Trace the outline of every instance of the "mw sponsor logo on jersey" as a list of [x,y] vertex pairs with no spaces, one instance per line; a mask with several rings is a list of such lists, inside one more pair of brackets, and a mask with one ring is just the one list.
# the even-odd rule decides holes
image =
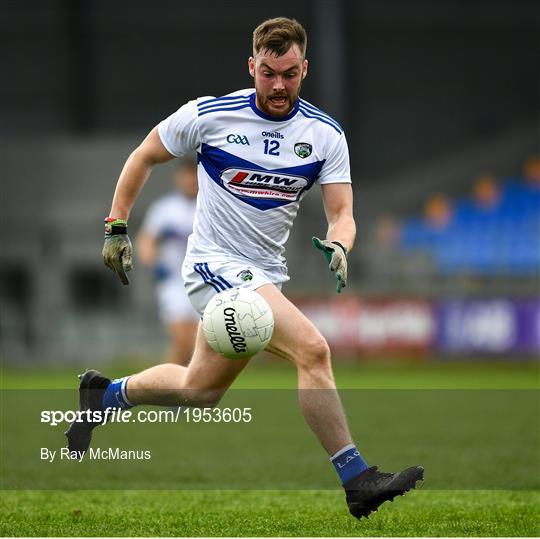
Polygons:
[[224,187],[232,193],[242,196],[248,196],[254,198],[262,198],[289,201],[296,201],[303,190],[308,186],[308,182],[307,178],[300,176],[296,176],[270,171],[263,171],[234,168],[230,168],[223,171],[221,175]]

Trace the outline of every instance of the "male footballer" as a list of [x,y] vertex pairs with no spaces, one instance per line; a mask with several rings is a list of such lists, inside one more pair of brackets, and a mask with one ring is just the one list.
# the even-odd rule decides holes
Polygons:
[[[187,103],[155,127],[128,159],[120,175],[105,228],[104,263],[117,273],[124,284],[128,284],[127,272],[132,266],[132,251],[126,224],[135,202],[154,165],[197,151],[199,191],[193,234],[189,238],[182,273],[189,299],[201,316],[212,295],[234,287],[256,290],[270,304],[276,324],[268,350],[295,364],[298,374],[299,403],[305,420],[327,452],[345,490],[347,504],[352,515],[359,518],[377,510],[381,504],[413,488],[423,477],[423,468],[417,465],[397,473],[383,473],[368,465],[353,442],[334,382],[329,345],[313,324],[281,293],[281,285],[289,279],[283,254],[285,243],[302,198],[315,183],[320,185],[328,226],[326,239],[313,238],[314,247],[321,250],[337,282],[338,293],[347,283],[347,255],[353,247],[355,237],[348,149],[343,129],[333,118],[299,97],[302,81],[307,76],[306,31],[297,21],[280,17],[262,22],[253,33],[253,55],[247,63],[255,86],[220,97],[202,97]],[[127,408],[141,404],[215,406],[249,360],[229,360],[209,348],[200,323],[195,348],[189,367],[165,363],[131,376],[111,381],[94,370],[84,373],[80,385],[81,409]],[[87,451],[95,423],[74,423],[66,433],[71,450]],[[241,279],[247,270],[253,278]]]

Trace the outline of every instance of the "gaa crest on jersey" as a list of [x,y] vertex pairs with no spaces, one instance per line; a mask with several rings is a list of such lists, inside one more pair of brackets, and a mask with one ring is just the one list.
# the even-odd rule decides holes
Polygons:
[[303,159],[306,158],[311,155],[312,151],[312,145],[308,143],[301,142],[294,144],[294,150],[297,156],[298,156]]
[[308,179],[301,176],[296,176],[278,172],[263,170],[255,170],[236,168],[228,168],[221,173],[221,178],[226,189],[235,195],[240,196],[261,199],[269,199],[287,202],[297,201],[301,193],[309,184]]
[[227,142],[231,144],[233,143],[236,144],[246,145],[250,145],[248,138],[244,135],[234,134],[229,134],[226,138]]

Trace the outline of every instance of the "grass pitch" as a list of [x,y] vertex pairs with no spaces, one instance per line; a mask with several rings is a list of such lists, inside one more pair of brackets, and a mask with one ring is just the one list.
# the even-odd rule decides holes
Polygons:
[[32,536],[308,536],[537,536],[540,499],[539,493],[498,491],[454,492],[417,491],[384,506],[368,520],[357,521],[349,516],[341,492],[327,491],[230,491],[156,492],[150,491],[106,492],[86,491],[63,492],[23,491],[3,495],[1,534],[6,535]]
[[[262,486],[256,490],[122,490],[122,484],[117,485],[118,490],[2,490],[0,533],[17,536],[491,536],[540,536],[540,493],[536,490],[429,490],[430,468],[426,469],[426,487],[385,505],[368,520],[357,521],[349,516],[341,490],[264,490],[273,474],[273,465],[256,479]],[[403,363],[383,362],[336,367],[336,379],[341,388],[432,389],[508,389],[523,390],[538,389],[538,366],[529,364],[489,364]],[[4,368],[2,375],[2,388],[74,388],[78,366],[41,372]],[[294,388],[295,370],[273,364],[259,364],[251,365],[235,384],[235,388]],[[132,365],[119,365],[101,370],[114,377],[135,370]],[[467,455],[467,437],[456,437],[453,450]],[[534,460],[529,462],[526,475],[540,476]],[[189,445],[182,445],[178,450],[178,468],[182,467],[182,454],[189,451]],[[475,461],[462,460],[465,467],[474,467]],[[525,464],[518,461],[511,465],[520,471]],[[10,443],[2,426],[3,444]],[[316,456],[318,449],[314,440],[312,453]],[[512,474],[513,467],[498,472]],[[537,430],[538,424],[529,427]]]

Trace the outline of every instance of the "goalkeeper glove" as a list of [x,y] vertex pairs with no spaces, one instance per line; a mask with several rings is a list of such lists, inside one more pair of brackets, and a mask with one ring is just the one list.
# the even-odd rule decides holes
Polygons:
[[109,218],[105,218],[105,240],[102,253],[105,265],[117,274],[124,285],[129,285],[129,280],[126,273],[132,269],[132,245],[127,232],[127,221],[119,219]]
[[336,241],[321,240],[317,237],[313,237],[312,242],[314,246],[322,251],[329,265],[329,269],[333,272],[335,272],[337,282],[336,283],[336,292],[340,293],[342,289],[346,286],[347,278],[347,252],[345,247]]

